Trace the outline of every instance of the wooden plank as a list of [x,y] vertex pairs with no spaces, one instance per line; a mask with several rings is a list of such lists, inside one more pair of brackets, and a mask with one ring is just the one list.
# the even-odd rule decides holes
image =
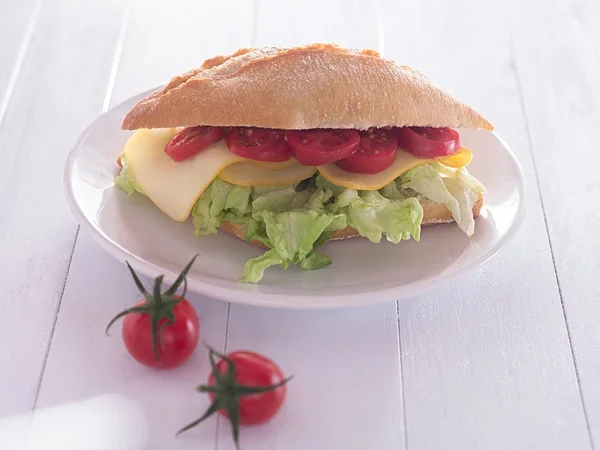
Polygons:
[[[401,386],[396,321],[396,305],[391,303],[369,308],[334,311],[300,311],[268,310],[232,305],[228,327],[227,350],[252,349],[273,358],[285,372],[296,376],[289,386],[287,402],[281,413],[265,426],[243,429],[241,444],[245,450],[270,448],[303,449],[313,448],[342,449],[405,449]],[[301,45],[314,42],[331,42],[350,47],[378,47],[376,11],[369,2],[345,1],[320,2],[315,0],[288,4],[284,10],[275,0],[260,1],[258,8],[256,45]],[[220,422],[218,444],[220,450],[233,449],[229,423]]]
[[30,46],[35,29],[41,12],[42,0],[25,0],[17,3],[9,2],[0,3],[0,42],[6,43],[0,47],[0,124],[1,124],[9,103],[10,97],[14,89]]
[[509,2],[510,26],[513,33],[514,50],[525,109],[554,258],[584,402],[594,443],[600,445],[600,388],[597,382],[600,372],[600,336],[597,329],[600,318],[600,269],[600,240],[596,225],[600,223],[600,179],[596,170],[597,152],[597,131],[600,119],[600,4],[591,0],[573,2],[558,0],[541,7],[534,1]]
[[[231,304],[227,344],[227,351],[249,349],[264,354],[276,361],[285,373],[295,375],[288,388],[287,401],[280,413],[264,426],[243,429],[241,444],[245,450],[262,449],[267,442],[272,448],[284,448],[289,450],[313,448],[350,449],[405,449],[401,385],[398,349],[395,303],[386,305],[348,310],[317,311],[265,310]],[[222,421],[219,428],[219,449],[233,449],[230,426]]]
[[[118,77],[113,96],[113,103],[119,102],[135,94],[162,84],[172,77],[198,66],[206,59],[217,55],[233,53],[239,48],[249,43],[253,25],[253,3],[240,0],[227,0],[210,5],[190,0],[176,0],[167,5],[159,0],[152,1],[137,1],[133,13],[133,19],[130,24]],[[237,14],[230,14],[233,9]]]
[[0,417],[28,410],[32,407],[57,307],[63,288],[76,228],[64,200],[61,174],[67,152],[79,133],[99,110],[103,100],[103,87],[106,83],[122,10],[121,1],[83,2],[72,0],[50,3],[43,11],[0,130],[0,246],[0,280],[1,292],[0,319],[2,323],[0,357],[3,362],[0,368]]
[[[209,343],[217,348],[223,348],[228,304],[192,294],[188,296],[199,316],[201,324],[201,341],[196,352],[187,363],[173,370],[155,370],[142,366],[129,357],[121,337],[121,320],[113,326],[109,338],[104,335],[105,328],[112,317],[141,298],[125,265],[117,262],[92,241],[88,235],[80,233],[52,342],[37,405],[42,410],[55,405],[75,404],[101,400],[108,395],[108,410],[118,412],[117,403],[132,404],[138,415],[127,418],[137,425],[124,431],[110,423],[102,431],[104,435],[111,435],[114,444],[130,441],[141,442],[141,449],[214,449],[216,417],[191,433],[176,437],[175,433],[190,422],[200,417],[209,404],[207,397],[194,391],[197,385],[205,383],[210,369],[206,351],[201,342]],[[86,440],[86,432],[80,431],[81,446]],[[97,430],[93,424],[81,424],[86,429]],[[69,429],[60,427],[57,433],[68,433]],[[148,287],[151,283],[143,278]]]
[[[495,3],[464,0],[450,3],[436,0],[417,2],[384,2],[386,48],[389,56],[425,71],[434,81],[484,112],[496,124],[498,133],[512,146],[523,166],[528,185],[526,221],[516,240],[498,257],[470,277],[457,281],[444,290],[400,303],[400,334],[408,447],[415,449],[451,448],[472,449],[542,448],[546,449],[591,448],[580,398],[535,179],[535,168],[531,157],[504,11],[499,1]],[[537,6],[521,16],[524,24],[543,9]]]
[[273,0],[257,0],[257,32],[253,45],[262,46],[288,46],[305,45],[313,43],[331,43],[350,48],[366,47],[377,48],[379,44],[378,39],[378,20],[376,4],[365,0],[333,0],[326,2],[320,2],[316,0],[301,2],[288,3],[285,8]]
[[[122,401],[130,403],[140,412],[139,427],[133,427],[127,435],[121,434],[121,438],[137,442],[145,449],[214,449],[217,418],[212,418],[196,430],[176,438],[175,431],[201,416],[208,404],[208,398],[195,392],[196,385],[206,382],[209,371],[207,353],[201,343],[194,357],[183,366],[172,371],[154,371],[142,367],[128,357],[120,339],[120,324],[116,324],[111,338],[104,337],[104,327],[115,313],[130,306],[139,296],[124,265],[104,253],[86,234],[82,233],[77,242],[49,356],[38,404],[41,409],[59,403],[97,398],[100,393],[110,393]],[[125,36],[121,61],[117,68],[112,104],[148,88],[159,85],[168,78],[198,65],[215,54],[232,52],[249,43],[252,27],[252,4],[245,2],[206,3],[183,0],[168,2],[139,0],[133,5]],[[228,304],[191,294],[189,298],[193,303],[201,319],[201,341],[222,350],[224,343]],[[229,16],[227,21],[216,20],[198,21],[203,17],[219,18]],[[227,14],[233,7],[239,14]],[[79,337],[80,342],[75,346],[72,341]]]

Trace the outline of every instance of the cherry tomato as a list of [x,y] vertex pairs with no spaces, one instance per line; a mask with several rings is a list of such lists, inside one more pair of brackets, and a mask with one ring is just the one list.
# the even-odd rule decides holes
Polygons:
[[292,150],[292,153],[298,162],[304,165],[315,166],[333,163],[349,156],[359,149],[360,141],[360,135],[357,130],[347,129],[332,130],[320,129],[313,130],[292,130],[286,131],[286,139]]
[[339,167],[348,172],[371,174],[376,174],[388,168],[394,163],[398,144],[398,137],[394,131],[385,129],[371,129],[361,133],[360,149],[348,157],[336,162]]
[[[132,357],[140,363],[149,367],[169,369],[179,366],[189,359],[196,349],[199,337],[199,320],[197,314],[192,306],[186,299],[183,299],[173,307],[174,321],[172,325],[165,325],[168,319],[163,317],[158,323],[158,328],[164,327],[158,341],[158,362],[155,356],[152,342],[151,323],[151,316],[147,313],[130,313],[124,318],[122,326],[122,335],[125,346]],[[143,299],[134,306],[141,306],[146,304],[147,300]]]
[[[201,385],[196,388],[200,392],[207,392],[211,400],[211,404],[200,418],[183,427],[177,434],[184,432],[194,427],[218,411],[230,420],[233,438],[237,448],[239,448],[239,425],[254,425],[264,423],[274,416],[281,409],[286,397],[286,384],[292,377],[284,378],[282,371],[271,359],[251,351],[236,351],[224,356],[209,347],[209,355],[212,372],[206,385]],[[215,362],[215,355],[221,358],[219,362]]]
[[416,127],[401,127],[396,129],[399,140],[398,146],[415,156],[422,158],[431,158],[451,155],[457,151],[460,147],[460,140],[458,132],[450,128]]
[[202,126],[186,128],[174,136],[171,140],[165,147],[165,153],[171,157],[175,161],[180,162],[194,156],[214,143],[223,138],[223,131],[220,127]]
[[[126,263],[138,289],[142,294],[144,298],[133,306],[117,314],[108,324],[106,328],[106,335],[114,322],[125,316],[122,326],[122,335],[125,346],[132,357],[142,364],[151,367],[167,369],[176,367],[188,360],[195,350],[199,337],[199,319],[193,307],[185,298],[187,284],[185,278],[196,258],[194,255],[171,286],[161,293],[163,274],[154,279],[154,286],[152,292],[148,292],[131,266]],[[183,283],[183,290],[180,296],[175,293]]]
[[[247,425],[254,425],[264,423],[273,417],[280,409],[286,397],[286,386],[284,382],[285,378],[280,368],[271,360],[257,353],[249,351],[237,351],[225,355],[235,363],[235,382],[243,386],[254,387],[260,387],[281,384],[277,389],[251,395],[239,397],[239,416],[240,424]],[[217,363],[217,368],[221,374],[225,374],[230,364],[223,359]],[[209,386],[215,386],[215,376],[213,372],[208,381]],[[219,412],[225,417],[229,417],[227,410],[221,408]],[[215,400],[215,393],[209,393],[211,400]]]
[[287,161],[291,156],[290,150],[284,138],[284,132],[281,130],[259,128],[233,127],[225,138],[229,149],[233,153],[242,157],[260,161],[276,162]]

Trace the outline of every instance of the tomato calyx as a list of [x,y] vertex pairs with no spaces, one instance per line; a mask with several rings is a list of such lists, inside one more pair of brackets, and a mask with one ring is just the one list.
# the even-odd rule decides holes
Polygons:
[[[175,320],[174,307],[183,300],[187,291],[187,282],[186,278],[189,271],[195,260],[198,255],[196,254],[184,268],[177,278],[169,288],[163,292],[161,291],[164,275],[160,275],[155,278],[152,293],[148,292],[133,269],[126,260],[126,263],[137,287],[146,300],[143,304],[129,308],[121,312],[112,318],[105,329],[105,334],[109,336],[109,329],[117,320],[131,313],[146,314],[150,315],[150,322],[152,342],[154,355],[157,362],[161,362],[159,354],[159,344],[162,349],[162,336],[164,328],[174,324]],[[175,294],[183,282],[183,292],[179,295]]]
[[[224,410],[231,423],[233,439],[237,449],[240,450],[239,443],[240,413],[239,401],[242,397],[259,394],[275,390],[289,382],[293,377],[293,375],[286,378],[278,383],[262,386],[247,386],[236,381],[236,364],[231,358],[218,352],[208,345],[209,357],[214,384],[200,385],[195,389],[199,392],[212,394],[213,401],[201,417],[187,425],[177,432],[178,435],[196,426],[209,417],[220,410]],[[215,359],[215,355],[227,363],[227,368],[224,373],[219,370]]]

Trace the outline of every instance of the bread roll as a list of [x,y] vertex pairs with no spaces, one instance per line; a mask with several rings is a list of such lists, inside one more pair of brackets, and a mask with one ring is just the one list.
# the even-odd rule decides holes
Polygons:
[[155,128],[204,125],[219,126],[246,126],[285,129],[344,128],[360,129],[391,126],[469,127],[493,130],[492,125],[477,111],[436,86],[420,72],[381,57],[373,50],[356,51],[344,49],[334,45],[315,44],[303,47],[243,49],[229,56],[219,56],[206,61],[201,67],[174,78],[165,86],[139,102],[126,116],[122,124],[123,129]]

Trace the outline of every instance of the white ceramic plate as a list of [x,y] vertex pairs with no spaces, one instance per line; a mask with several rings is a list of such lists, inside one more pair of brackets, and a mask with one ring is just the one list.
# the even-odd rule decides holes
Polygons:
[[472,130],[460,130],[462,143],[473,151],[474,157],[468,169],[487,187],[482,214],[476,221],[476,232],[470,239],[454,224],[436,225],[423,228],[420,242],[404,241],[397,245],[386,242],[373,244],[363,238],[327,243],[321,250],[334,260],[326,269],[307,271],[292,266],[287,270],[277,267],[269,268],[258,285],[238,283],[245,260],[260,255],[262,251],[224,233],[196,238],[191,222],[175,223],[143,196],[126,197],[112,182],[118,171],[116,160],[131,133],[120,130],[121,120],[135,103],[150,91],[123,102],[99,117],[82,135],[67,159],[64,181],[67,199],[74,215],[79,222],[105,250],[120,260],[128,260],[136,270],[153,277],[163,273],[166,281],[172,281],[195,253],[199,255],[188,277],[189,289],[208,296],[235,302],[264,306],[295,308],[345,307],[397,300],[449,282],[477,268],[494,256],[517,232],[523,217],[524,182],[519,164],[510,150],[494,133]]

